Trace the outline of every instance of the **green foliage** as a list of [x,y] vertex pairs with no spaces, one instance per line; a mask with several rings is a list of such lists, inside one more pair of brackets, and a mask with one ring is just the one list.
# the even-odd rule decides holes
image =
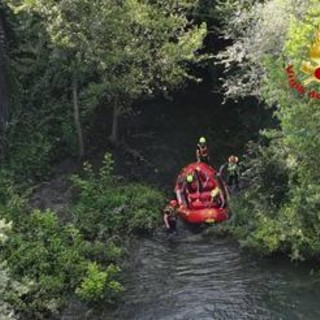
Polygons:
[[94,172],[90,164],[86,163],[84,167],[84,176],[75,175],[73,178],[74,185],[78,188],[79,192],[78,199],[74,206],[74,213],[77,220],[76,222],[85,235],[90,239],[104,239],[112,234],[128,234],[139,231],[147,231],[151,230],[159,224],[159,212],[164,203],[164,196],[163,194],[144,185],[119,181],[116,177],[112,176],[112,158],[107,154],[99,172]]
[[198,0],[160,1],[147,1],[127,0],[120,4],[118,1],[87,0],[65,1],[45,1],[5,0],[4,2],[11,10],[9,20],[13,35],[9,50],[11,83],[11,119],[8,127],[6,156],[4,160],[9,168],[14,170],[15,175],[23,179],[42,178],[50,173],[50,163],[66,155],[75,155],[77,149],[76,126],[80,123],[74,123],[72,104],[72,78],[77,80],[79,96],[80,121],[85,129],[83,136],[87,140],[88,123],[97,106],[115,107],[118,116],[129,111],[131,104],[142,96],[168,92],[184,84],[187,79],[196,79],[191,74],[189,65],[207,57],[198,53],[206,33],[206,24],[194,25],[187,19],[187,15],[197,4]]
[[[70,96],[68,90],[72,77],[76,77],[81,83],[81,93],[80,97],[81,115],[87,117],[100,104],[115,108],[117,116],[127,112],[134,101],[142,96],[168,92],[184,84],[188,78],[196,80],[191,74],[189,68],[190,63],[196,63],[207,57],[198,53],[206,33],[206,27],[204,23],[198,26],[192,24],[187,18],[188,12],[197,5],[198,0],[160,1],[148,1],[126,0],[120,4],[117,0],[108,1],[96,0],[92,1],[80,0],[66,3],[65,1],[24,1],[5,0],[20,19],[26,16],[38,20],[41,31],[45,30],[45,34],[49,49],[48,54],[43,61],[49,64],[48,77],[66,79],[66,88],[60,88],[59,97],[66,97],[64,108],[59,115],[67,115],[70,104]],[[49,96],[55,100],[56,96],[51,88],[46,88]],[[48,108],[50,101],[41,101],[44,108]],[[57,69],[55,74],[51,74],[51,69]],[[52,60],[56,65],[51,66]],[[53,113],[54,118],[59,114]]]
[[[290,34],[290,27],[293,21],[299,21],[305,17],[310,8],[314,7],[317,0],[313,1],[279,0],[258,1],[248,0],[227,0],[225,1],[218,1],[217,12],[223,25],[222,34],[226,40],[234,40],[225,49],[218,53],[217,57],[218,63],[225,65],[225,75],[222,79],[226,97],[235,98],[248,96],[252,95],[261,98],[266,83],[265,78],[270,70],[263,65],[266,57],[271,56],[275,64],[279,58],[283,58],[284,48]],[[277,19],[274,17],[282,17]],[[293,35],[292,39],[295,40]]]
[[[112,302],[112,298],[114,298],[116,294],[123,291],[123,289],[119,283],[115,280],[111,280],[120,270],[119,268],[113,265],[109,265],[106,271],[101,271],[99,267],[96,263],[92,263],[88,265],[87,275],[80,285],[76,292],[82,300],[93,301],[105,299],[103,300],[107,302]],[[105,290],[107,286],[108,290]]]
[[3,279],[3,284],[0,288],[0,292],[5,292],[4,301],[0,303],[3,313],[9,316],[13,304],[16,311],[33,319],[42,319],[53,314],[57,314],[67,302],[69,297],[74,295],[89,303],[102,301],[112,303],[123,290],[119,280],[120,269],[117,264],[122,253],[121,248],[115,243],[116,235],[123,235],[138,231],[151,230],[159,224],[159,210],[165,200],[161,193],[139,184],[127,184],[112,175],[112,168],[113,162],[110,155],[106,155],[103,165],[99,171],[95,173],[89,164],[85,164],[84,177],[75,176],[73,180],[80,193],[74,208],[76,223],[61,223],[55,213],[49,210],[42,212],[38,210],[27,212],[25,199],[18,195],[10,177],[2,170],[3,182],[0,191],[0,216],[13,223],[7,224],[0,220],[1,261],[6,261],[8,267],[0,267],[0,275]]
[[[257,62],[262,66],[263,81],[259,84],[261,91],[261,96],[269,106],[276,105],[276,110],[274,114],[280,122],[280,128],[276,131],[268,131],[263,133],[263,139],[267,138],[268,142],[265,146],[259,145],[252,149],[247,161],[248,169],[243,178],[247,178],[249,186],[236,199],[233,204],[235,215],[231,224],[228,228],[240,238],[242,244],[256,249],[265,254],[280,251],[287,253],[292,259],[301,260],[317,256],[320,251],[320,232],[319,213],[320,203],[319,190],[320,178],[318,162],[318,156],[320,152],[320,142],[319,129],[320,113],[318,101],[305,95],[300,95],[290,88],[285,70],[288,63],[293,63],[298,81],[303,82],[299,75],[300,64],[302,60],[309,60],[309,47],[315,40],[315,34],[318,30],[319,24],[319,1],[302,1],[294,3],[296,7],[290,18],[290,23],[283,25],[282,34],[287,35],[282,40],[282,45],[278,51],[273,53],[263,51]],[[291,10],[290,1],[270,0],[264,3],[265,8],[281,4],[283,9],[288,12]],[[319,85],[309,85],[306,90],[315,89],[319,92]],[[256,37],[253,33],[248,41],[256,42]],[[262,20],[268,19],[266,12],[262,12]],[[246,68],[246,63],[240,67]],[[251,28],[250,22],[246,27]],[[257,20],[258,25],[262,22]]]
[[[25,293],[22,289],[22,286],[17,282],[12,280],[8,274],[8,271],[5,264],[3,262],[0,266],[0,311],[1,319],[6,320],[13,320],[17,319],[13,310],[13,306],[9,304],[7,300],[9,291],[13,291],[17,294],[21,295]],[[0,244],[4,244],[7,239],[7,233],[11,228],[11,223],[7,223],[2,219],[0,222]]]
[[314,41],[315,37],[320,25],[320,2],[316,0],[312,0],[308,2],[308,9],[303,17],[291,17],[290,25],[288,34],[288,38],[286,42],[285,52],[290,59],[291,63],[295,63],[299,64],[304,59],[309,58],[309,50],[311,45],[311,41]]
[[[46,177],[50,171],[49,165],[52,158],[52,145],[49,137],[40,132],[28,131],[24,131],[20,126],[19,133],[20,137],[15,136],[13,130],[10,134],[10,137],[16,144],[9,149],[10,157],[5,165],[9,168],[13,168],[15,175],[21,179],[40,178]],[[29,138],[25,140],[25,134]]]
[[282,130],[278,132],[272,132],[266,133],[271,142],[265,147],[258,146],[258,152],[254,151],[247,160],[248,170],[244,175],[250,183],[249,187],[240,194],[240,198],[234,203],[235,208],[234,231],[239,234],[243,244],[249,245],[265,253],[269,253],[280,250],[289,254],[292,259],[299,259],[310,258],[317,255],[320,249],[319,236],[320,232],[319,215],[320,200],[319,195],[319,184],[320,180],[317,155],[320,151],[320,139],[318,134],[319,110],[312,102],[302,103],[294,99],[286,99],[284,94],[281,99],[281,108],[277,113],[281,123]]
[[[5,260],[1,256],[0,263],[0,311],[1,319],[10,320],[18,319],[16,312],[16,300],[22,299],[30,290],[30,282],[28,279],[24,278],[18,280],[13,277],[10,271],[10,267]],[[2,170],[0,172],[2,180],[0,191],[0,247],[3,248],[8,244],[9,237],[12,232],[12,220],[17,217],[17,213],[24,204],[24,201],[15,193],[13,184]],[[3,254],[2,250],[1,254]]]
[[[4,277],[11,276],[2,284],[6,290],[5,298],[7,302],[14,306],[15,310],[34,319],[41,319],[48,315],[57,313],[65,304],[71,295],[76,295],[88,302],[98,301],[103,298],[112,303],[122,288],[118,281],[119,268],[115,266],[121,253],[120,249],[111,241],[104,243],[98,241],[92,242],[85,241],[80,231],[72,224],[61,224],[56,214],[49,210],[42,212],[35,210],[30,213],[26,212],[24,201],[12,190],[2,195],[3,205],[0,209],[0,216],[12,221],[12,228],[6,232],[6,236],[1,232],[0,239],[7,240],[2,241],[0,259],[6,261],[9,271],[3,270]],[[93,264],[100,271],[95,273],[95,269],[91,269]],[[102,277],[104,281],[97,281]],[[9,225],[3,225],[8,229]]]
[[25,13],[18,16],[10,15],[11,28],[13,36],[9,46],[11,85],[11,99],[10,120],[6,134],[6,152],[2,155],[3,165],[21,180],[36,178],[38,179],[49,174],[51,162],[61,156],[72,153],[75,142],[69,95],[70,86],[67,77],[67,71],[68,59],[57,50],[53,50],[50,46],[48,36],[37,16]]
[[242,180],[246,184],[246,188],[235,198],[231,201],[231,208],[234,213],[231,223],[226,228],[233,233],[240,239],[240,243],[244,246],[256,249],[260,253],[267,254],[279,250],[281,244],[280,237],[283,226],[278,222],[281,218],[279,210],[288,199],[289,185],[289,169],[286,160],[288,156],[285,149],[282,149],[282,155],[279,154],[279,146],[281,143],[281,133],[277,132],[264,133],[268,138],[267,143],[263,146],[256,143],[249,144],[248,153],[245,159],[247,169],[242,175]]
[[[289,178],[289,171],[287,167],[286,159],[288,155],[285,148],[280,149],[281,143],[281,133],[277,131],[264,132],[264,137],[267,137],[273,140],[264,146],[253,143],[249,144],[248,149],[249,155],[243,158],[248,169],[243,173],[242,178],[248,185],[246,192],[258,193],[255,197],[258,201],[262,201],[268,203],[270,207],[275,209],[280,207],[282,203],[286,202],[287,197]],[[259,195],[261,195],[261,198],[258,200]]]

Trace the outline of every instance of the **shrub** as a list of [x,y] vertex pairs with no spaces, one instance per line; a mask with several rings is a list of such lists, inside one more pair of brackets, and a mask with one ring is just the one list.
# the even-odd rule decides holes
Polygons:
[[77,220],[77,224],[88,239],[105,239],[114,234],[129,234],[140,231],[149,231],[156,227],[159,223],[159,211],[164,203],[164,195],[160,192],[140,184],[121,181],[112,175],[112,167],[113,161],[108,153],[105,157],[102,168],[98,172],[94,172],[90,164],[86,163],[84,167],[84,176],[77,175],[73,177],[73,182],[79,191],[79,196],[74,206],[73,210]]
[[[266,136],[270,140],[266,146],[258,146],[254,151],[255,155],[249,157],[247,174],[248,186],[234,202],[234,218],[228,228],[239,236],[243,244],[255,248],[266,254],[278,251],[285,251],[293,260],[317,257],[320,251],[320,228],[319,217],[320,199],[318,155],[320,150],[319,121],[320,117],[319,106],[316,100],[307,96],[307,92],[317,88],[316,81],[305,87],[306,93],[299,94],[290,88],[285,70],[287,65],[292,63],[297,70],[302,61],[309,58],[310,44],[315,43],[319,25],[320,1],[269,0],[260,2],[250,1],[232,1],[220,2],[220,6],[228,13],[223,19],[225,27],[224,36],[235,40],[226,50],[219,54],[220,61],[224,63],[230,72],[224,86],[229,83],[227,95],[232,96],[252,94],[264,100],[268,106],[275,106],[274,116],[279,120],[279,131],[269,131]],[[284,12],[283,19],[274,20],[274,12]],[[234,65],[240,68],[241,72],[233,73]],[[298,79],[302,82],[303,78],[298,75]],[[275,47],[273,41],[278,41]]]
[[[12,222],[12,229],[7,232],[5,236],[0,233],[0,240],[4,237],[9,237],[1,244],[0,259],[7,262],[7,269],[0,268],[0,276],[3,276],[3,288],[6,292],[6,300],[0,306],[4,313],[10,317],[10,306],[14,305],[17,312],[33,319],[41,319],[56,313],[67,303],[70,296],[75,295],[87,302],[97,302],[101,300],[112,303],[123,289],[118,280],[120,269],[117,265],[122,251],[114,240],[118,234],[122,240],[124,235],[143,230],[152,230],[159,222],[159,207],[163,205],[164,197],[161,193],[141,184],[127,184],[112,175],[112,160],[110,155],[106,155],[102,168],[96,174],[90,165],[85,163],[84,176],[76,176],[72,179],[80,192],[74,208],[76,224],[60,222],[57,215],[49,209],[44,212],[37,210],[28,211],[25,198],[17,194],[11,175],[1,171],[3,182],[0,188],[0,217]],[[11,287],[11,283],[18,284]]]
[[87,272],[87,276],[83,280],[79,287],[77,288],[76,292],[78,296],[84,300],[90,301],[103,300],[111,303],[116,294],[123,291],[123,287],[119,283],[118,281],[112,279],[115,277],[113,276],[118,274],[120,270],[119,267],[113,265],[109,265],[105,271],[101,271],[97,263],[93,262],[93,263],[88,264]]
[[[120,290],[121,286],[116,280],[119,269],[109,264],[108,255],[105,251],[110,247],[102,246],[98,243],[87,244],[79,230],[71,224],[61,225],[55,213],[49,210],[42,212],[35,210],[29,215],[20,213],[20,218],[14,221],[13,227],[8,239],[1,249],[2,259],[6,259],[12,275],[19,280],[28,279],[29,284],[28,291],[22,296],[13,292],[10,296],[10,300],[17,310],[30,317],[40,319],[50,314],[58,312],[62,306],[66,303],[69,296],[76,293],[80,283],[86,284],[94,275],[94,270],[89,268],[92,264],[91,258],[97,258],[94,264],[100,270],[98,275],[108,275],[103,282],[99,282],[96,286],[91,286],[89,291],[84,287],[79,292],[80,297],[89,301],[96,301],[106,296],[111,301]],[[92,248],[95,254],[89,253]],[[117,255],[113,253],[113,260]],[[87,276],[88,267],[90,272]]]
[[[6,300],[6,293],[11,285],[11,281],[12,281],[9,276],[5,264],[1,264],[0,267],[0,311],[1,319],[6,320],[15,320],[16,318],[14,314],[13,307]],[[3,244],[7,239],[7,237],[6,232],[11,228],[11,224],[7,224],[4,220],[0,220],[0,243]]]

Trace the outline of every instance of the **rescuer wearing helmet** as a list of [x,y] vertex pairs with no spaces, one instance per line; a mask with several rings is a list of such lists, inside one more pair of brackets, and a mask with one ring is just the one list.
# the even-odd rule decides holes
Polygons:
[[163,219],[168,233],[172,233],[177,231],[177,212],[176,210],[178,206],[178,204],[176,200],[171,200],[169,204],[164,208],[163,213]]
[[218,186],[216,186],[211,192],[212,201],[215,206],[222,208],[225,206],[225,200],[223,194]]
[[186,178],[187,185],[186,189],[191,193],[198,191],[196,180],[194,176],[194,174],[188,174]]
[[197,145],[196,154],[197,161],[200,162],[209,163],[209,158],[208,147],[206,141],[207,140],[203,137],[200,137],[199,141]]
[[233,185],[234,184],[236,188],[236,190],[239,190],[239,176],[240,172],[238,162],[239,160],[237,156],[231,155],[228,159],[227,169],[228,173],[228,183],[231,188]]
[[186,194],[186,198],[188,203],[189,204],[195,200],[199,197],[199,186],[197,181],[193,173],[189,173],[186,177],[186,182],[187,182],[185,190]]
[[188,184],[192,183],[194,179],[192,174],[188,174],[186,178],[186,180]]

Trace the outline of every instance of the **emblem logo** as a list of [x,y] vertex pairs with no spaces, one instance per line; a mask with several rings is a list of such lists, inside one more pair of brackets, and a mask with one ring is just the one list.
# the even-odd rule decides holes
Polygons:
[[294,65],[289,65],[286,67],[286,71],[288,79],[289,86],[293,89],[299,94],[303,95],[307,94],[308,98],[320,100],[320,93],[313,89],[307,90],[306,87],[313,83],[320,83],[320,28],[316,35],[315,41],[311,44],[310,49],[310,61],[304,61],[301,63],[300,70],[305,76],[301,82],[297,78],[294,71]]
[[301,65],[300,70],[308,76],[303,82],[303,83],[306,87],[308,85],[312,82],[316,82],[320,83],[320,28],[317,33],[315,42],[311,45],[310,52],[310,61],[303,61]]

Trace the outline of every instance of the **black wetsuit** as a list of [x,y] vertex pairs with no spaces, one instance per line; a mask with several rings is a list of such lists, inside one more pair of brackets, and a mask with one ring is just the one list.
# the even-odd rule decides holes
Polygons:
[[233,185],[234,184],[236,188],[236,190],[239,190],[239,165],[236,163],[228,163],[227,165],[228,175],[229,173],[228,183],[231,188]]
[[[176,231],[177,217],[177,215],[175,210],[171,205],[167,205],[169,206],[166,206],[163,212],[164,214],[164,220],[166,224],[167,228],[167,232],[171,233]],[[167,225],[167,223],[169,225],[169,229]]]
[[209,154],[207,145],[203,146],[200,145],[202,144],[197,144],[197,150],[199,154],[199,158],[198,160],[200,161],[208,164],[209,162]]
[[178,231],[177,230],[177,220],[176,216],[173,215],[169,215],[167,220],[169,224],[170,228],[169,230],[168,228],[168,232],[170,233]]

